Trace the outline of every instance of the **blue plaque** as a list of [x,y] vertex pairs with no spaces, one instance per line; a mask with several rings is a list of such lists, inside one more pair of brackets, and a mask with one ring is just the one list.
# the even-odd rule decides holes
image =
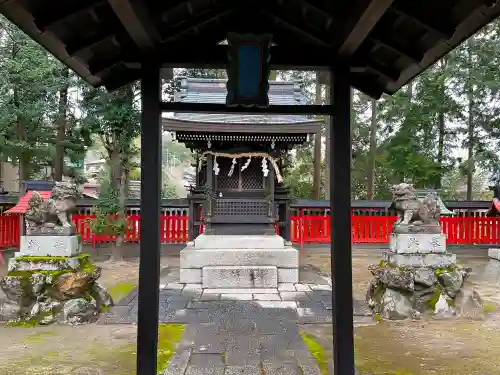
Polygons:
[[228,36],[228,56],[227,71],[228,75],[226,104],[229,106],[244,106],[248,107],[252,106],[265,107],[269,106],[268,92],[269,90],[269,78],[270,70],[269,66],[271,37],[270,35],[257,36],[249,35],[242,35],[231,33]]

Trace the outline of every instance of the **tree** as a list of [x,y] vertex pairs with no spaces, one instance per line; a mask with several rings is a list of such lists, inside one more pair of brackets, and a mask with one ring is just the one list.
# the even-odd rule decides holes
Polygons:
[[124,260],[121,249],[123,243],[125,227],[124,223],[126,212],[126,202],[128,195],[128,186],[130,172],[134,166],[134,160],[138,151],[134,141],[140,134],[139,112],[134,102],[136,89],[135,84],[130,84],[109,93],[103,89],[84,88],[81,106],[84,116],[82,120],[88,130],[98,135],[107,155],[106,161],[109,168],[109,190],[107,194],[105,210],[100,211],[112,217],[117,223],[108,227],[116,230],[116,240],[113,248],[111,260],[116,261]]
[[370,155],[369,160],[367,186],[367,199],[372,201],[374,194],[375,165],[376,154],[377,152],[377,102],[374,98],[371,101],[371,117],[370,138],[370,142],[369,151]]

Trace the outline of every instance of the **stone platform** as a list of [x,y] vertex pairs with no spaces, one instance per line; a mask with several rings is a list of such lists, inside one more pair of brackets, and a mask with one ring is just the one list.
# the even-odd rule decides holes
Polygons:
[[[199,285],[172,283],[160,286],[160,300],[159,323],[208,323],[220,316],[220,312],[235,303],[259,311],[273,312],[284,319],[299,323],[330,323],[332,316],[332,301],[331,286],[322,284],[296,284],[284,283],[275,288],[234,288],[224,289],[220,288],[210,289],[202,289]],[[100,324],[137,324],[138,300],[138,290],[136,289],[100,318]],[[370,317],[371,313],[366,303],[361,300],[353,300],[353,315],[360,317]],[[258,319],[258,314],[253,317]]]
[[299,252],[291,246],[286,246],[282,237],[275,235],[206,235],[202,234],[180,252],[180,283],[196,284],[204,288],[276,288],[279,283],[298,283]]

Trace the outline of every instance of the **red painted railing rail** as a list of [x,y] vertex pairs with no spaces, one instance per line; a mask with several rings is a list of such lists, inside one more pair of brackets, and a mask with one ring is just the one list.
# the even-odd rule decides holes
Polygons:
[[[439,220],[446,235],[448,244],[489,244],[493,245],[500,244],[500,218],[492,217],[443,217]],[[351,215],[352,239],[353,243],[388,243],[394,222],[398,219],[393,216],[363,216]],[[305,216],[292,216],[290,232],[292,242],[300,244],[311,243],[329,243],[331,239],[330,226],[330,216],[321,216],[303,215]],[[161,243],[185,243],[188,238],[188,216],[180,215],[161,215]],[[18,215],[0,215],[0,249],[19,246],[20,230],[20,220]],[[92,220],[96,217],[89,214],[72,216],[76,225],[77,231],[84,243],[93,244],[109,242],[114,239],[107,235],[97,235],[92,229]],[[124,238],[125,242],[140,242],[140,215],[128,215],[127,220],[127,228]]]

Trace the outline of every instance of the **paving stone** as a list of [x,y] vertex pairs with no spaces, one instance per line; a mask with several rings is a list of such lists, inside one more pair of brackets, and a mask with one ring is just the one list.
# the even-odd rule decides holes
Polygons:
[[187,350],[191,351],[192,346],[194,345],[196,336],[198,331],[198,325],[194,324],[189,324],[187,325],[186,325],[180,341],[178,345],[177,351]]
[[260,375],[261,371],[260,370],[260,365],[251,365],[249,366],[227,366],[224,375]]
[[179,296],[182,294],[182,290],[178,289],[164,289],[160,291],[160,295],[169,296]]
[[189,284],[185,284],[184,291],[187,290],[202,290],[202,285],[200,284],[191,284],[187,283]]
[[318,284],[314,285],[310,285],[311,289],[315,291],[320,290],[327,291],[331,291],[332,289],[330,285],[321,285]]
[[257,336],[246,335],[235,337],[232,334],[231,337],[227,337],[225,356],[225,361],[227,366],[250,366],[254,367],[260,365],[260,344]]
[[132,301],[137,300],[138,292],[138,287],[136,287],[122,299],[117,303],[117,306],[124,306],[129,305]]
[[331,301],[332,298],[331,293],[327,293],[326,291],[315,291],[311,292],[306,292],[306,293],[311,300],[314,301]]
[[278,308],[285,309],[287,308],[292,309],[296,309],[297,305],[295,301],[255,301],[255,303],[264,308]]
[[264,362],[263,361],[262,367],[265,374],[278,375],[301,375],[301,369],[296,365],[289,363]]
[[220,300],[220,294],[216,294],[204,292],[203,293],[199,299],[201,300],[199,301],[207,301]]
[[279,283],[278,286],[278,291],[296,291],[295,285],[291,283]]
[[281,298],[279,294],[253,294],[253,298],[254,300],[269,301],[281,301]]
[[281,299],[284,301],[309,301],[310,299],[308,295],[304,292],[280,292]]
[[322,302],[327,310],[332,310],[332,301],[322,301]]
[[206,323],[210,321],[208,312],[206,310],[188,309],[179,310],[173,311],[162,319],[161,323],[177,323],[181,324],[198,323]]
[[190,350],[183,350],[175,353],[168,362],[168,366],[166,370],[163,375],[175,375],[184,374],[189,362],[191,354]]
[[306,308],[318,311],[319,312],[325,311],[325,307],[323,303],[320,301],[308,299],[307,301],[297,301],[297,307],[300,308]]
[[187,369],[184,375],[223,375],[225,370],[224,371],[224,367],[213,368],[209,368],[194,366],[190,365]]
[[202,294],[202,290],[200,289],[196,290],[192,289],[187,289],[189,290],[184,289],[183,291],[182,289],[182,296],[186,297],[184,298],[195,299],[199,299]]
[[[322,375],[321,371],[320,370],[317,366],[302,366],[301,364],[300,368],[302,371],[302,375]],[[331,374],[333,374],[332,372]]]
[[246,301],[253,300],[253,295],[251,294],[221,294],[221,300],[239,300]]
[[185,309],[187,307],[188,303],[188,301],[186,300],[180,300],[176,301],[169,301],[165,304],[168,309],[173,310]]
[[295,288],[297,291],[306,292],[311,292],[312,290],[309,286],[308,284],[294,284]]
[[332,314],[331,310],[324,309],[320,312],[314,309],[314,310],[307,308],[297,308],[297,313],[299,322],[304,324],[309,323],[328,323],[332,321]]
[[182,290],[184,288],[185,284],[175,283],[169,283],[165,285],[165,290]]
[[207,325],[201,324],[195,336],[192,352],[196,354],[220,354],[224,352],[225,348],[224,337],[219,334],[217,327],[211,324]]
[[198,367],[203,367],[207,368],[214,367],[220,367],[224,365],[224,363],[221,355],[219,354],[198,354],[193,353],[191,356],[190,365]]
[[169,295],[171,294],[167,295],[165,300],[167,303],[172,302],[179,302],[179,301],[188,303],[191,299],[189,297],[181,295]]
[[278,293],[277,288],[208,288],[204,290],[203,294],[259,294],[269,294]]

